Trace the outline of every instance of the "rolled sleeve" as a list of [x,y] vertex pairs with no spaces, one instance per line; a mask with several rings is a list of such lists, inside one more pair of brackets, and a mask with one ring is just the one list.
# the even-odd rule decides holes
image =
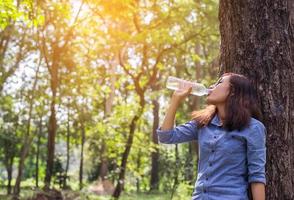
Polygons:
[[266,186],[265,168],[266,160],[266,130],[263,124],[262,123],[258,123],[255,127],[254,125],[253,131],[248,136],[247,145],[247,149],[248,171],[248,181],[249,183],[256,182],[260,182],[265,184]]
[[197,125],[195,121],[193,120],[178,126],[170,130],[166,130],[166,131],[161,130],[161,127],[158,128],[157,131],[158,138],[161,143],[169,144],[173,144],[186,142],[194,140],[198,140],[198,134]]

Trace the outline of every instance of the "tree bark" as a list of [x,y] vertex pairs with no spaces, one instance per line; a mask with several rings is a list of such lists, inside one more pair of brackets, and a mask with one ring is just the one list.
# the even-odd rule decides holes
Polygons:
[[[42,45],[41,49],[44,57],[47,68],[50,74],[50,85],[52,96],[50,108],[50,113],[48,129],[48,136],[47,149],[48,147],[46,166],[45,185],[44,189],[49,191],[50,187],[51,179],[53,171],[54,162],[55,146],[55,140],[57,128],[56,113],[55,107],[57,98],[56,98],[58,87],[60,83],[59,73],[59,69],[62,63],[60,57],[63,56],[71,41],[73,36],[73,30],[78,20],[79,15],[82,7],[84,3],[82,0],[78,11],[71,26],[67,27],[69,28],[64,30],[66,31],[63,36],[64,37],[60,37],[58,31],[54,31],[54,39],[50,41],[46,42],[46,37],[43,32],[42,37]],[[45,21],[47,25],[53,25],[57,30],[58,28],[54,21],[50,21],[50,17],[47,17],[49,21]],[[61,46],[59,45],[62,40],[63,45]],[[40,30],[41,33],[45,30]],[[50,51],[47,50],[50,49]]]
[[81,139],[81,152],[80,156],[81,156],[80,162],[79,175],[79,185],[80,191],[83,187],[83,164],[84,158],[83,160],[84,155],[84,151],[85,135],[85,130],[84,123],[85,122],[81,121],[81,134],[82,132]]
[[13,23],[9,25],[0,33],[0,70],[1,74],[0,83],[0,93],[4,92],[3,91],[3,87],[8,78],[12,76],[15,72],[19,66],[20,62],[24,59],[24,55],[26,38],[27,35],[26,30],[24,30],[20,39],[19,49],[15,56],[14,54],[15,60],[15,61],[12,66],[9,66],[8,70],[7,67],[7,63],[5,63],[4,59],[6,58],[6,54],[8,54],[9,46],[9,45],[14,39],[15,38],[11,38],[14,33],[15,29],[15,22],[11,22]]
[[[6,170],[7,172],[7,177],[8,181],[7,188],[7,194],[10,195],[12,191],[12,187],[11,184],[12,180],[13,166],[14,160],[16,153],[16,148],[12,148],[12,146],[17,146],[15,145],[19,142],[15,139],[17,138],[11,138],[13,139],[4,140],[4,145],[2,142],[4,153],[3,151],[4,157],[3,162]],[[14,131],[15,133],[18,129],[18,123],[15,123],[14,126],[15,126]]]
[[14,156],[11,156],[5,164],[7,172],[8,181],[7,188],[7,194],[10,195],[11,193],[11,189],[12,189],[11,185],[12,177],[13,168]]
[[[113,103],[115,95],[115,89],[116,75],[115,77],[116,71],[116,67],[118,64],[117,59],[115,56],[112,60],[112,61],[110,64],[111,67],[109,73],[114,75],[110,77],[110,84],[111,82],[110,89],[111,91],[108,97],[106,98],[105,103],[105,107],[104,114],[105,112],[104,118],[108,118],[111,113],[113,105]],[[101,158],[101,163],[99,171],[99,176],[101,179],[103,181],[107,179],[108,172],[108,168],[109,160],[107,154],[107,147],[106,143],[104,139],[102,139]]]
[[[141,166],[141,158],[142,154],[140,148],[137,155],[137,160],[136,165],[137,163],[137,169],[140,170]],[[138,176],[136,179],[136,190],[137,188],[136,192],[139,193],[140,191],[140,179]]]
[[293,144],[294,132],[294,125],[293,121],[294,117],[294,69],[293,15],[293,1],[289,0],[274,0],[270,1],[258,0],[253,1],[247,0],[220,0],[219,14],[221,38],[221,54],[220,59],[221,73],[230,71],[246,75],[254,84],[258,93],[258,100],[260,104],[263,116],[262,120],[267,129],[267,158],[266,173],[267,177],[266,196],[268,200],[287,200],[294,199],[294,148]]
[[106,145],[104,140],[102,140],[101,149],[101,164],[99,170],[99,176],[101,179],[103,181],[107,179],[108,169],[108,159],[106,153],[107,152],[106,149]]
[[178,176],[179,174],[179,170],[178,170],[180,166],[180,160],[179,155],[178,144],[175,144],[175,166],[174,177],[174,181],[173,185],[170,199],[173,199],[175,193],[178,185],[179,184],[179,180]]
[[26,129],[26,131],[23,137],[23,144],[21,148],[19,162],[18,168],[18,172],[14,188],[13,195],[13,199],[18,199],[20,191],[20,185],[21,181],[26,158],[28,154],[29,150],[31,146],[31,143],[34,137],[34,135],[31,135],[31,124],[33,107],[35,95],[35,92],[38,80],[38,76],[41,62],[41,57],[37,68],[33,85],[31,95],[29,95],[29,104],[28,119]]
[[36,158],[36,162],[35,164],[36,168],[35,175],[35,182],[37,189],[39,186],[39,160],[40,152],[41,138],[43,130],[43,125],[42,127],[43,119],[41,116],[39,127],[39,130],[37,142]]
[[69,168],[70,154],[70,108],[69,104],[70,100],[68,98],[68,106],[67,110],[68,108],[67,115],[67,128],[66,143],[67,149],[66,156],[66,160],[65,175],[63,183],[63,188],[66,188],[67,186],[67,178],[68,178],[67,176]]
[[52,177],[54,161],[55,147],[55,140],[57,127],[56,116],[56,112],[55,108],[56,102],[56,98],[58,82],[58,68],[57,63],[53,63],[51,70],[50,68],[51,74],[51,81],[50,87],[51,85],[52,96],[50,108],[51,114],[50,114],[48,131],[47,152],[46,172],[45,179],[45,188],[46,190],[50,189],[51,177]]
[[[124,52],[120,52],[118,55],[118,59],[119,63],[127,74],[132,78],[135,88],[136,93],[139,97],[139,103],[140,105],[136,113],[132,119],[130,124],[129,127],[129,132],[127,140],[125,147],[125,149],[122,155],[122,160],[117,184],[114,191],[112,195],[113,198],[118,199],[124,187],[125,175],[128,158],[133,142],[134,135],[137,125],[138,121],[142,115],[146,104],[145,97],[144,95],[148,85],[152,85],[156,77],[157,73],[157,71],[156,64],[153,67],[153,71],[152,75],[147,84],[143,87],[140,86],[140,78],[142,74],[142,73],[136,76],[132,75],[125,66],[123,62],[122,53]],[[146,54],[143,53],[143,64],[146,58]],[[161,56],[159,56],[157,62],[155,62],[157,63]]]
[[[159,169],[159,150],[156,146],[156,150],[151,153],[151,173],[150,186],[150,190],[158,190],[159,188],[159,173],[158,175]],[[158,139],[156,131],[159,125],[159,105],[158,100],[152,100],[153,108],[153,123],[152,138],[152,142],[157,145],[158,145]]]
[[140,109],[136,115],[133,118],[130,125],[129,133],[125,148],[125,149],[122,156],[122,160],[120,168],[119,176],[117,186],[116,184],[115,190],[112,196],[113,197],[117,199],[119,198],[122,191],[124,187],[125,175],[128,157],[133,143],[134,134],[136,129],[137,123],[141,116],[144,109],[145,102],[143,99],[144,103],[142,104],[141,102],[141,106]]

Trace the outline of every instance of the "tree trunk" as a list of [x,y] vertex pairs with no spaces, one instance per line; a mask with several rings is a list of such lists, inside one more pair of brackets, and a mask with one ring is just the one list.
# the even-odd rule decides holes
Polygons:
[[7,188],[7,194],[10,195],[11,193],[11,187],[12,189],[11,184],[12,178],[13,166],[14,156],[11,156],[9,159],[8,163],[4,166],[6,166],[8,181]]
[[238,0],[234,1],[226,0],[220,0],[220,9],[219,14],[221,38],[221,54],[220,59],[221,73],[230,71],[244,74],[252,80],[258,92],[258,98],[261,108],[263,116],[262,120],[267,129],[267,161],[266,170],[267,178],[266,195],[268,200],[287,200],[294,199],[294,147],[293,143],[294,133],[294,100],[294,77],[293,20],[293,0],[274,0],[270,1],[258,0],[253,1],[245,0]]
[[[142,157],[141,153],[142,154],[140,149],[139,149],[137,157],[137,164],[136,162],[137,166],[137,169],[140,170],[141,166],[141,155]],[[138,176],[136,179],[136,185],[137,193],[141,192],[140,191],[140,180]]]
[[107,179],[108,169],[108,158],[106,154],[107,152],[106,148],[106,144],[104,140],[102,140],[101,149],[101,163],[99,171],[99,176],[101,179],[103,181]]
[[291,51],[292,61],[293,63],[294,53],[294,1],[290,0],[288,0],[288,4],[289,16],[289,23],[290,21],[289,28],[289,33],[290,33],[289,35],[291,43]]
[[32,142],[26,141],[23,145],[21,149],[21,154],[19,160],[18,170],[18,174],[16,180],[15,187],[14,185],[13,197],[14,195],[13,199],[18,199],[20,191],[20,185],[23,173],[24,166],[25,164],[25,160],[26,158],[31,144],[30,143]]
[[50,108],[51,114],[50,114],[48,131],[47,152],[46,174],[45,177],[45,188],[46,190],[50,189],[51,177],[52,177],[54,162],[55,144],[56,128],[57,130],[56,114],[55,107],[58,82],[58,67],[56,63],[54,63],[53,62],[51,70],[50,68],[51,80],[51,85],[52,96]]
[[[10,195],[12,191],[12,187],[11,184],[12,180],[13,166],[14,160],[16,153],[16,148],[13,148],[11,147],[16,145],[15,141],[7,140],[4,142],[5,144],[3,148],[4,152],[3,151],[4,160],[3,160],[5,168],[7,172],[7,177],[8,181],[7,188],[7,194]],[[14,129],[15,129],[15,133],[18,129],[18,123],[16,123]]]
[[180,161],[178,148],[178,144],[175,144],[175,165],[174,180],[173,186],[170,199],[173,199],[176,189],[179,183],[178,176],[179,175]]
[[[105,113],[104,117],[107,118],[111,113],[113,105],[113,103],[115,95],[115,89],[116,75],[115,77],[116,71],[116,66],[118,65],[117,58],[114,57],[111,62],[110,74],[113,74],[110,79],[110,84],[111,82],[110,89],[111,91],[109,95],[105,101],[105,108],[104,113]],[[101,159],[101,163],[99,171],[99,176],[101,179],[103,181],[107,179],[108,171],[108,165],[109,161],[107,154],[107,146],[103,138],[102,142]]]
[[66,160],[65,175],[63,183],[63,188],[66,188],[67,186],[67,178],[68,178],[67,176],[69,168],[70,154],[70,114],[69,110],[70,112],[69,103],[69,98],[68,101],[68,106],[67,110],[68,108],[67,117],[67,130],[66,143],[67,149],[66,156]]
[[19,49],[15,56],[15,61],[12,66],[7,66],[7,65],[4,61],[5,57],[6,59],[6,54],[9,54],[8,50],[9,50],[10,43],[15,39],[11,37],[14,33],[15,29],[15,22],[13,21],[12,23],[5,27],[5,28],[2,32],[1,30],[0,39],[0,71],[1,75],[0,84],[0,93],[4,92],[3,91],[3,87],[6,82],[8,78],[12,76],[18,68],[20,63],[24,58],[24,52],[25,48],[24,48],[26,40],[27,32],[28,31],[24,30],[21,39],[20,37],[19,45]]
[[193,159],[195,156],[196,155],[195,150],[192,145],[195,145],[190,142],[188,145],[188,150],[185,162],[184,176],[186,181],[190,184],[194,184],[193,183],[195,177],[194,174],[194,170],[193,166],[195,165],[195,159]]
[[84,123],[82,120],[81,125],[81,130],[82,134],[81,141],[81,152],[80,156],[81,156],[80,162],[79,175],[79,185],[80,191],[83,187],[83,163],[84,151],[85,135],[85,130]]
[[26,158],[28,154],[34,135],[32,135],[30,134],[31,130],[31,125],[32,115],[34,100],[35,95],[34,94],[38,80],[38,76],[41,62],[41,58],[40,57],[40,61],[36,71],[35,78],[32,89],[32,94],[30,95],[29,102],[29,106],[28,119],[27,124],[26,131],[23,137],[23,144],[21,148],[19,162],[18,169],[18,173],[15,184],[13,194],[13,199],[18,199],[20,191],[20,185],[21,181]]
[[124,186],[125,176],[126,169],[128,157],[132,146],[134,135],[138,120],[139,120],[142,114],[142,112],[144,109],[144,102],[141,106],[140,111],[137,112],[139,113],[135,115],[132,120],[130,125],[129,134],[125,148],[125,149],[122,156],[122,160],[120,168],[119,176],[117,184],[115,188],[115,190],[112,196],[117,199],[118,198],[119,198]]
[[[158,190],[159,188],[159,173],[158,175],[159,169],[159,150],[157,147],[156,150],[151,153],[151,173],[150,186],[150,190]],[[158,145],[158,139],[156,131],[159,125],[159,105],[158,100],[152,100],[153,108],[153,123],[152,138],[152,142],[157,145]]]
[[35,182],[37,189],[39,186],[39,160],[40,152],[41,138],[43,130],[42,131],[43,127],[42,125],[43,121],[42,116],[40,122],[39,126],[39,130],[37,142],[36,160],[36,165],[35,163],[36,168],[35,171],[36,169],[35,174]]

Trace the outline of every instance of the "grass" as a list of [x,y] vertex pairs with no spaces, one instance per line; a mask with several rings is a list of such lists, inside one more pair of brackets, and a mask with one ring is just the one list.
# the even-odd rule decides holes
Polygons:
[[[171,200],[171,193],[169,192],[151,192],[153,193],[147,192],[142,192],[138,193],[136,192],[123,192],[120,198],[120,200]],[[87,192],[86,190],[82,191],[72,190],[62,190],[63,196],[68,197],[65,199],[76,200],[111,200],[111,196],[109,195],[105,196],[99,195],[93,194],[95,193]],[[191,197],[191,191],[193,190],[193,186],[184,183],[180,183],[182,184],[179,184],[175,192],[172,200],[181,200],[190,199]],[[37,192],[42,192],[36,190],[32,187],[31,183],[27,183],[25,181],[23,185],[22,183],[22,187],[20,196],[20,200],[26,200],[29,198],[34,196]],[[7,188],[4,187],[0,188],[0,200],[10,200],[11,198],[7,196],[6,195],[6,189]]]
[[[162,193],[137,193],[133,192],[135,193],[123,193],[120,199],[121,200],[170,200],[170,195],[169,195]],[[69,199],[74,200],[111,200],[111,196],[102,196],[89,193],[78,192],[74,191],[63,191],[63,192]],[[20,197],[20,200],[26,200],[34,195],[35,191],[26,189],[22,189]],[[10,200],[11,198],[5,195],[6,190],[1,189],[0,192],[0,200]]]

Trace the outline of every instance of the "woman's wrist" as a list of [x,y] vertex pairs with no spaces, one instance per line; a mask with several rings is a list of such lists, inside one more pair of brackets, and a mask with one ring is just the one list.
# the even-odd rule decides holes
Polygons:
[[173,95],[171,99],[170,105],[171,104],[172,105],[179,106],[182,101],[181,97],[174,95]]
[[170,105],[170,109],[171,108],[176,111],[180,104],[181,104],[181,100],[177,99],[171,99]]

